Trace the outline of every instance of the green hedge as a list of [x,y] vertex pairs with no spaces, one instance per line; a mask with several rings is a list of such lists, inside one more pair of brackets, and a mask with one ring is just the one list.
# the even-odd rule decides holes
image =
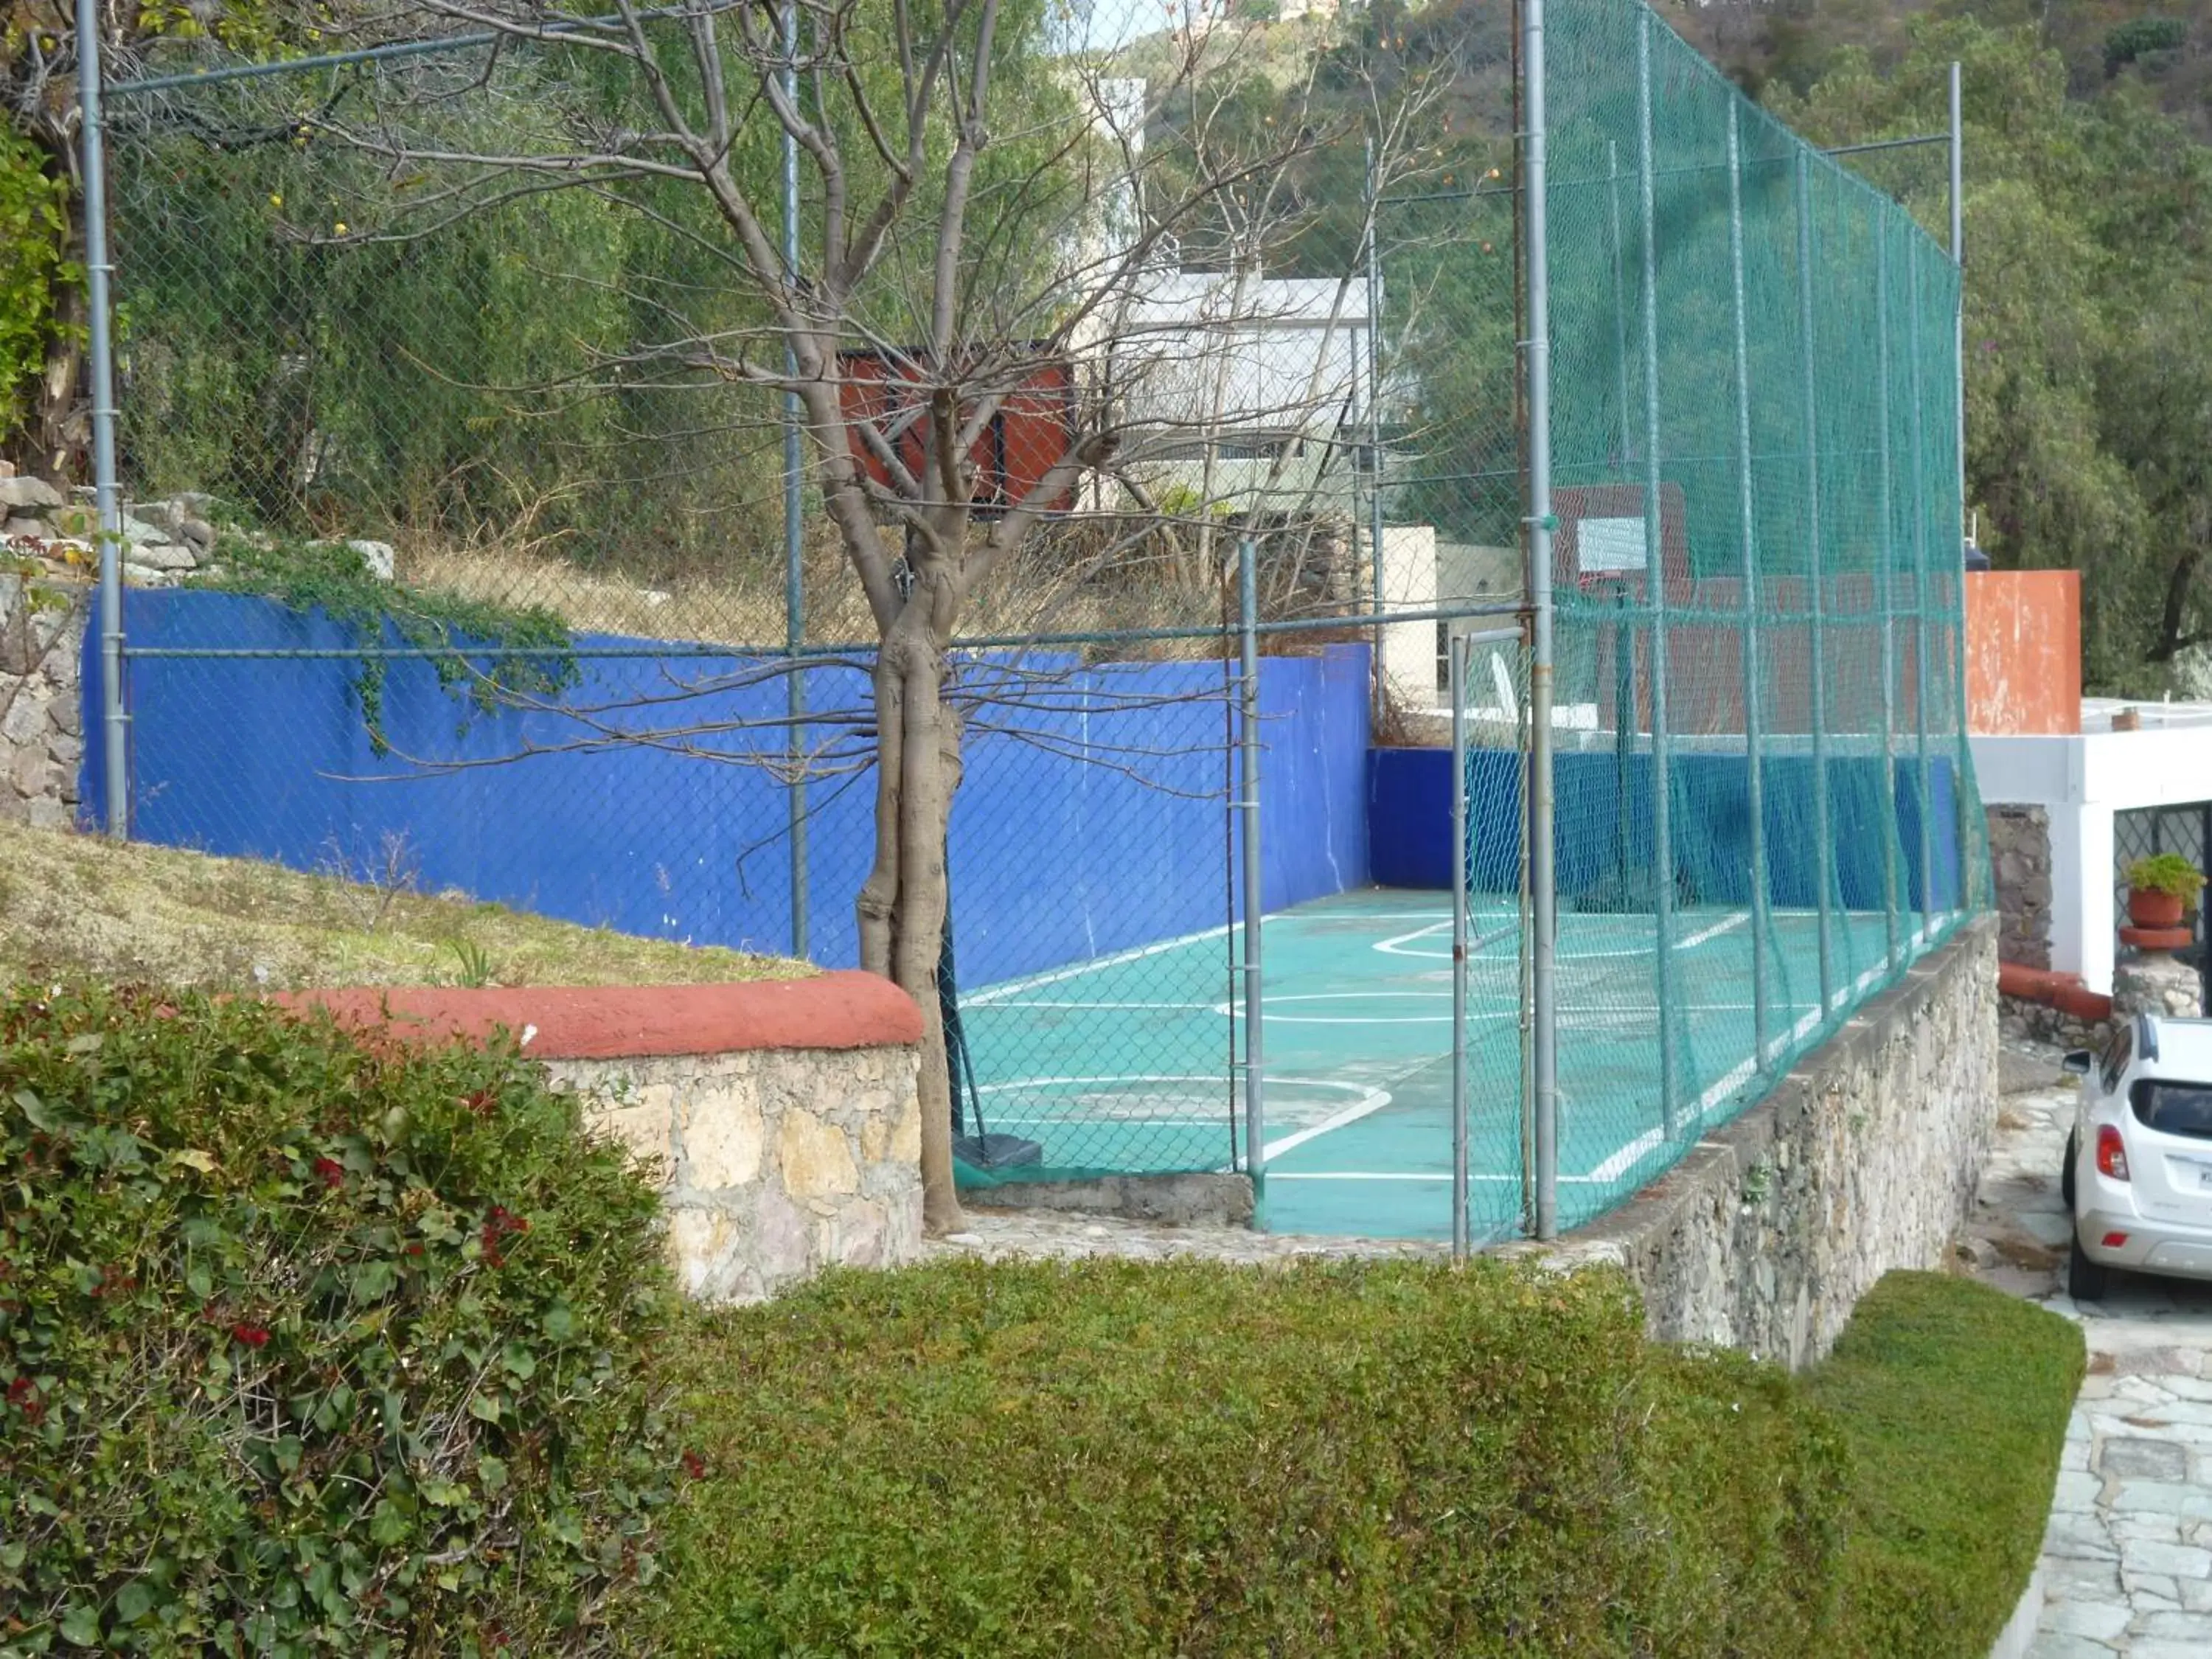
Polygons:
[[1850,1445],[1855,1470],[1848,1541],[1839,1568],[1842,1626],[1852,1638],[1844,1651],[1873,1659],[1981,1659],[2011,1613],[2038,1556],[2070,1410],[2084,1370],[2085,1348],[2079,1329],[2057,1316],[1985,1287],[1932,1273],[1888,1274],[1861,1303],[1831,1358],[1806,1378],[1806,1393],[1833,1414]]
[[1802,1381],[1741,1358],[1647,1343],[1625,1281],[1479,1261],[1465,1271],[1401,1264],[1310,1266],[1264,1273],[1188,1264],[944,1265],[896,1274],[836,1277],[775,1304],[710,1319],[690,1351],[692,1436],[708,1468],[672,1518],[665,1591],[638,1645],[688,1655],[1175,1655],[1866,1656],[1986,1653],[2033,1565],[2081,1352],[2066,1322],[1970,1283],[1926,1275],[1893,1275],[1862,1306],[1833,1361]]
[[1263,1273],[1190,1264],[945,1265],[901,1273],[831,1278],[781,1302],[720,1318],[695,1352],[692,1438],[708,1466],[672,1522],[663,1617],[641,1646],[696,1655],[1525,1654],[1804,1652],[1820,1620],[1845,1504],[1843,1452],[1832,1426],[1776,1371],[1735,1356],[1692,1357],[1647,1343],[1625,1280],[1479,1262],[1464,1272],[1410,1265],[1304,1266]]
[[130,991],[0,994],[0,1656],[75,1650],[196,1655],[568,1653],[605,1645],[608,1614],[653,1575],[652,1529],[677,1471],[641,1364],[671,1326],[671,1296],[659,1258],[655,1197],[616,1153],[585,1143],[571,1103],[510,1054],[361,1046],[326,1023],[299,1023],[262,1005]]

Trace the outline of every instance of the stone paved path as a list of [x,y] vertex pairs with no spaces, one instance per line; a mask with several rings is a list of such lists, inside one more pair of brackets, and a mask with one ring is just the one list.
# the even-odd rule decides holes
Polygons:
[[2015,1082],[2038,1085],[2005,1097],[1975,1219],[1963,1242],[1977,1275],[2081,1322],[2090,1352],[2089,1373],[2070,1425],[2042,1559],[2047,1599],[2030,1659],[2212,1659],[2212,1285],[2119,1275],[2104,1304],[2077,1305],[2063,1292],[2063,1267],[2069,1228],[2056,1180],[2075,1098],[2072,1082],[2039,1081],[2008,1066]]

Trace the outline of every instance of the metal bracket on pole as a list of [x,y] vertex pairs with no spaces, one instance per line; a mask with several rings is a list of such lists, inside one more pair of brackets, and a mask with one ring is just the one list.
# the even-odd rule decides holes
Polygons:
[[121,564],[122,534],[116,459],[111,293],[106,214],[99,7],[94,0],[76,0],[76,17],[88,319],[88,353],[99,549],[98,614],[105,830],[116,840],[128,839],[130,831],[128,733],[123,689],[125,631]]
[[1527,322],[1522,365],[1526,390],[1528,535],[1526,584],[1531,617],[1529,870],[1532,945],[1530,1011],[1534,1229],[1540,1241],[1556,1237],[1558,1137],[1555,975],[1557,927],[1554,857],[1553,512],[1551,489],[1547,190],[1544,0],[1522,0],[1522,50],[1525,123],[1522,152]]
[[1243,813],[1242,862],[1243,887],[1243,997],[1246,1029],[1244,1100],[1246,1120],[1246,1167],[1254,1194],[1253,1226],[1264,1224],[1265,1139],[1262,966],[1262,872],[1260,850],[1260,702],[1255,548],[1249,534],[1238,541],[1239,610],[1241,647],[1239,805]]

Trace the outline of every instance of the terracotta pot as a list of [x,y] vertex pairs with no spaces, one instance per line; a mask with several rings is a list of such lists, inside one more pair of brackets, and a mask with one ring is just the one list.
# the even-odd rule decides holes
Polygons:
[[2178,895],[2131,888],[2129,896],[2130,919],[2136,927],[2146,928],[2169,928],[2177,926],[2182,919],[2185,907],[2183,899]]

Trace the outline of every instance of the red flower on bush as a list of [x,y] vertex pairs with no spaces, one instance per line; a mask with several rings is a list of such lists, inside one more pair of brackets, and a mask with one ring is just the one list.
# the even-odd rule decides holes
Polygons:
[[484,1260],[494,1267],[503,1266],[505,1259],[499,1247],[501,1240],[509,1234],[527,1233],[532,1226],[527,1218],[515,1214],[500,1205],[493,1205],[481,1231],[481,1241]]
[[496,1094],[489,1089],[478,1089],[463,1098],[463,1103],[471,1110],[479,1115],[489,1115],[497,1108],[498,1101]]
[[45,1403],[37,1398],[34,1382],[30,1376],[19,1375],[10,1383],[6,1392],[6,1402],[20,1410],[29,1422],[35,1424],[44,1417]]
[[313,1166],[313,1172],[326,1188],[335,1188],[342,1185],[344,1178],[343,1166],[335,1160],[327,1157],[316,1158]]
[[686,1475],[694,1480],[702,1478],[706,1473],[706,1465],[702,1458],[694,1450],[687,1449],[681,1454],[681,1462]]
[[258,1350],[266,1345],[271,1334],[266,1328],[246,1322],[239,1322],[232,1326],[231,1334],[235,1340],[246,1346]]

